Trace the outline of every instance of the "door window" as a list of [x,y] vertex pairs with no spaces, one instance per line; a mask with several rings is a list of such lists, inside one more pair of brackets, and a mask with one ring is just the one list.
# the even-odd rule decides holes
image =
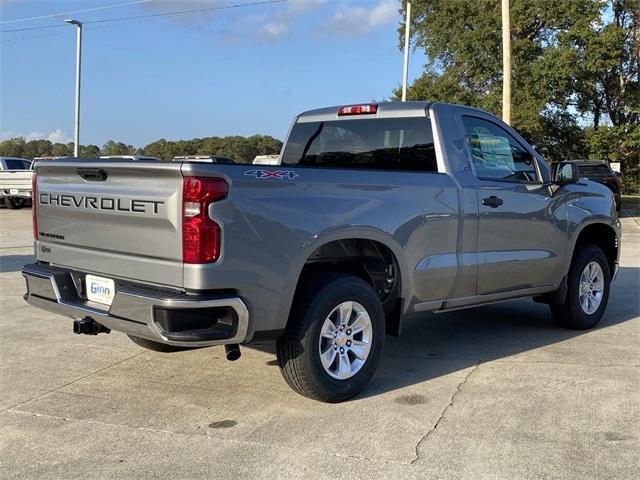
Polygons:
[[492,180],[527,183],[539,181],[533,156],[525,149],[508,133],[502,128],[491,122],[476,117],[464,116],[463,120],[465,135],[470,147],[472,157],[478,178]]

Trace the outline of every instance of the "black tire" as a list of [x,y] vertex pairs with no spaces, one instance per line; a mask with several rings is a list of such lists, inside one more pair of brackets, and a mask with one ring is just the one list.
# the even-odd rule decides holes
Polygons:
[[[600,248],[592,244],[583,244],[576,253],[571,265],[567,282],[567,291],[564,305],[550,305],[552,316],[559,326],[570,329],[579,330],[585,330],[593,328],[600,320],[606,308],[610,290],[610,268],[606,256]],[[583,271],[590,262],[597,262],[602,270],[604,278],[604,286],[600,305],[592,314],[588,314],[581,305],[579,293],[580,287],[580,279]]]
[[25,205],[26,201],[23,199],[18,198],[16,199],[7,198],[6,200],[7,206],[11,209],[20,209]]
[[[368,283],[356,276],[338,273],[318,273],[303,279],[296,293],[285,333],[277,342],[277,356],[282,375],[291,388],[302,395],[315,400],[332,403],[340,402],[352,398],[363,390],[373,378],[381,358],[385,335],[384,314],[382,306],[375,292]],[[320,358],[320,333],[325,320],[334,309],[343,302],[348,301],[358,302],[366,311],[371,321],[371,347],[365,362],[354,375],[346,379],[332,378],[322,365]]]
[[136,344],[146,349],[158,352],[166,353],[170,353],[183,351],[193,349],[193,347],[181,347],[177,346],[169,345],[139,337],[131,335],[127,336]]

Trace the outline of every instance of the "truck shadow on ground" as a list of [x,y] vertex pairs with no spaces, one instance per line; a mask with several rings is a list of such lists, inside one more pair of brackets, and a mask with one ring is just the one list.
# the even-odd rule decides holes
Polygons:
[[0,273],[13,272],[17,272],[21,271],[24,265],[35,262],[33,255],[5,255],[0,257]]
[[[640,302],[637,295],[640,290],[640,268],[620,268],[619,277],[613,285],[607,310],[599,325],[592,331],[578,331],[563,329],[555,325],[547,306],[527,299],[517,300],[459,311],[439,314],[416,314],[405,317],[401,337],[386,336],[385,348],[378,373],[368,388],[356,398],[366,398],[420,383],[483,363],[509,357],[562,342],[625,322],[640,316]],[[250,347],[275,353],[272,344],[250,345]],[[571,348],[585,348],[573,346],[562,346],[562,355],[565,360]],[[554,355],[542,354],[535,359],[551,361]],[[576,362],[585,361],[585,350],[580,350]],[[277,365],[276,361],[269,361],[268,365]],[[624,289],[615,287],[624,285]],[[419,401],[412,397],[411,401]]]
[[623,208],[619,216],[621,218],[637,218],[640,214],[640,204],[638,207],[630,208]]

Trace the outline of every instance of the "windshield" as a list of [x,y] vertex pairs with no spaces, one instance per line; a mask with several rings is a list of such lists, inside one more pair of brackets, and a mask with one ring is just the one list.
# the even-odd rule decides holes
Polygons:
[[435,151],[429,119],[424,117],[408,118],[356,119],[296,123],[293,127],[283,153],[282,164],[303,166],[392,170],[437,171]]

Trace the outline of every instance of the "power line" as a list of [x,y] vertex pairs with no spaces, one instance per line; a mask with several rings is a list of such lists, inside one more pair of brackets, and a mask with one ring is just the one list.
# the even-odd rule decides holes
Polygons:
[[[286,2],[289,0],[264,0],[250,2],[197,9],[185,10],[172,12],[123,17],[89,21],[84,21],[83,25],[99,23],[115,22],[127,20],[148,19],[192,14],[217,10],[233,9],[254,6],[277,4]],[[30,27],[0,31],[0,34],[24,31],[58,28],[68,26],[63,24],[55,24],[36,27]]]
[[0,24],[16,23],[20,22],[37,20],[59,16],[100,10],[120,7],[134,5],[149,2],[153,0],[138,0],[126,3],[96,7],[74,11],[64,12],[57,13],[39,16],[15,19],[5,21],[1,21]]

